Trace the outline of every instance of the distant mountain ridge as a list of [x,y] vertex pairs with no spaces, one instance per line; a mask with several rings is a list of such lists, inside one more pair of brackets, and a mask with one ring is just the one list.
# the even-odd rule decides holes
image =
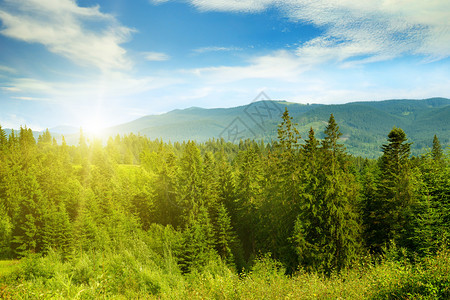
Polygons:
[[277,126],[280,122],[282,113],[287,106],[294,123],[298,123],[298,128],[302,137],[306,137],[310,127],[314,128],[318,137],[321,137],[329,116],[333,113],[343,135],[342,140],[350,153],[367,157],[376,157],[380,155],[380,146],[386,142],[387,135],[394,126],[402,128],[407,134],[410,141],[414,143],[412,147],[414,153],[424,152],[430,146],[435,133],[444,146],[449,144],[450,128],[450,99],[444,98],[431,98],[422,100],[413,100],[409,99],[359,102],[334,105],[302,104],[283,101],[260,101],[237,107],[207,109],[194,107],[182,110],[174,110],[164,114],[146,116],[131,122],[107,129],[108,135],[134,133],[148,136],[153,139],[158,138],[172,141],[195,140],[201,142],[214,138],[223,138],[228,141],[237,142],[241,139],[251,138],[268,140],[277,139]]
[[[237,107],[208,109],[196,107],[184,109],[177,109],[163,114],[146,116],[127,123],[108,128],[104,132],[102,138],[106,141],[109,136],[124,135],[129,133],[144,135],[152,139],[161,138],[165,141],[178,142],[192,140],[203,142],[213,138],[218,139],[222,138],[226,141],[237,142],[241,139],[254,139],[268,141],[277,139],[277,127],[281,120],[282,113],[287,106],[294,123],[298,123],[298,128],[302,138],[306,138],[310,127],[314,128],[317,137],[322,138],[324,129],[332,112],[342,132],[341,142],[346,146],[348,153],[365,157],[377,157],[381,154],[380,146],[385,143],[390,130],[395,126],[403,129],[412,145],[413,154],[424,153],[431,145],[435,133],[444,148],[450,144],[450,98],[432,98],[422,100],[414,100],[408,99],[360,102],[332,105],[294,103],[278,100],[271,101],[267,100],[255,102]],[[69,144],[77,144],[79,132],[75,128],[62,126],[51,131],[59,141],[62,133]]]

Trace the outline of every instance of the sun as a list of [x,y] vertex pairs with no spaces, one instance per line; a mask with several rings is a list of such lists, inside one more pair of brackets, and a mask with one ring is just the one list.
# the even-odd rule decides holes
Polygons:
[[102,133],[106,126],[105,125],[102,119],[98,118],[91,118],[93,119],[88,119],[83,121],[81,126],[84,132],[95,135],[98,135]]

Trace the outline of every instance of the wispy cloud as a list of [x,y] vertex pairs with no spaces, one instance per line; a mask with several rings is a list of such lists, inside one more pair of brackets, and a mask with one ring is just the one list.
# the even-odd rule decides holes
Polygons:
[[48,99],[44,98],[29,97],[21,96],[13,96],[12,98],[14,99],[26,101],[48,101]]
[[369,63],[375,61],[387,60],[409,54],[425,56],[426,60],[438,60],[450,56],[450,2],[446,0],[425,1],[421,0],[399,1],[364,1],[342,0],[317,0],[313,1],[305,0],[232,0],[228,1],[218,0],[186,0],[201,11],[223,11],[245,13],[257,13],[272,7],[278,8],[281,12],[294,21],[299,21],[308,23],[324,29],[324,33],[320,36],[301,45],[297,50],[297,55],[316,63],[322,63],[332,61],[343,62],[351,58],[356,63]]
[[227,1],[219,0],[190,0],[191,4],[200,9],[206,11],[221,11],[244,12],[258,12],[264,10],[268,7],[276,4],[277,0],[225,0]]
[[248,79],[276,79],[288,81],[307,70],[308,67],[296,56],[290,52],[284,50],[280,50],[268,55],[256,57],[249,60],[247,66],[234,66],[232,67],[226,66],[199,68],[185,71],[187,73],[191,73],[208,81],[219,82],[230,82]]
[[[73,0],[4,0],[5,4],[0,10],[0,19],[4,25],[0,33],[8,37],[31,43],[38,43],[44,45],[49,51],[67,58],[78,64],[97,67],[102,70],[129,69],[133,63],[126,57],[126,50],[120,46],[129,39],[133,30],[122,25],[111,15],[100,12],[99,7],[81,7]],[[96,22],[96,27],[88,26],[86,22]]]
[[241,51],[244,49],[237,47],[228,47],[212,46],[208,46],[210,47],[205,47],[194,49],[193,52],[199,54],[210,52],[224,52],[237,51]]
[[146,60],[151,61],[166,61],[170,59],[170,56],[164,53],[158,52],[144,52],[143,54]]
[[109,72],[100,77],[92,77],[80,82],[66,82],[48,81],[31,78],[13,78],[2,88],[5,92],[9,92],[12,98],[26,100],[40,100],[73,103],[79,103],[83,102],[90,103],[95,103],[107,99],[117,99],[121,97],[130,97],[137,94],[156,89],[160,89],[179,82],[179,79],[173,78],[151,77],[134,78],[121,72]]
[[1,65],[0,66],[0,72],[5,73],[10,73],[14,74],[18,72],[14,69],[13,68]]

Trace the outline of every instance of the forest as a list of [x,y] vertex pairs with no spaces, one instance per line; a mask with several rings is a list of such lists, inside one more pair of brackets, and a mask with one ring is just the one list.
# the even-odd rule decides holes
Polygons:
[[269,142],[245,140],[235,144],[217,138],[201,143],[190,141],[173,143],[132,134],[111,138],[104,144],[99,140],[89,140],[81,133],[78,145],[70,146],[63,140],[59,144],[47,129],[36,141],[31,130],[25,127],[8,135],[0,128],[0,278],[0,298],[21,299],[70,298],[93,299],[99,298],[242,299],[439,299],[450,298],[450,151],[441,145],[437,136],[430,136],[429,152],[411,156],[411,144],[402,128],[392,128],[381,147],[382,154],[377,160],[351,156],[340,142],[341,133],[332,113],[320,140],[312,128],[307,137],[301,137],[286,108],[279,122],[277,139]]

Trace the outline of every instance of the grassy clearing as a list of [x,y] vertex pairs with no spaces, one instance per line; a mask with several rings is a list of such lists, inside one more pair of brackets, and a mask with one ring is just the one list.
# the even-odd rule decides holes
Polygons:
[[211,262],[205,269],[182,276],[175,268],[171,271],[153,264],[143,264],[135,257],[118,255],[110,256],[84,256],[69,262],[62,262],[55,253],[45,257],[33,257],[25,258],[20,265],[12,261],[1,263],[2,269],[12,270],[8,276],[0,277],[0,298],[21,299],[96,299],[100,298],[125,299],[450,299],[450,252],[446,251],[413,265],[407,262],[387,260],[377,265],[368,264],[354,268],[330,277],[312,273],[300,272],[292,276],[286,276],[279,264],[270,259],[262,259],[256,263],[253,269],[244,275],[238,275],[219,261]]
[[19,268],[19,261],[17,260],[0,260],[0,277],[6,276],[6,275],[10,274],[15,271]]

